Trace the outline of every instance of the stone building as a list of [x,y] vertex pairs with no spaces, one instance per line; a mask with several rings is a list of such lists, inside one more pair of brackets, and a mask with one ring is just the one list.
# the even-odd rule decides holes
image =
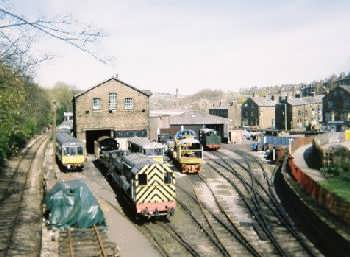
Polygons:
[[[315,96],[306,97],[298,98],[288,98],[280,99],[279,103],[276,104],[275,115],[276,125],[276,129],[285,129],[285,125],[287,121],[287,130],[319,129],[322,121],[322,101],[323,95],[317,95]],[[287,113],[287,116],[284,114]]]
[[241,104],[237,103],[236,101],[232,101],[228,106],[216,107],[209,108],[209,114],[214,115],[225,118],[227,118],[229,122],[229,130],[239,128],[241,127]]
[[74,134],[77,138],[85,143],[86,147],[87,153],[93,153],[94,149],[94,141],[102,136],[110,136],[116,138],[121,146],[126,145],[127,137],[138,136],[145,137],[149,135],[149,103],[150,91],[140,90],[116,78],[111,78],[73,97],[73,111],[74,115],[73,120],[73,126]]
[[152,139],[157,138],[157,132],[162,132],[166,131],[174,136],[176,132],[182,128],[187,129],[191,129],[195,131],[199,135],[200,128],[208,128],[215,129],[222,138],[223,143],[228,141],[228,119],[209,114],[202,112],[190,111],[176,112],[163,111],[165,112],[153,110],[151,114],[151,133]]
[[323,121],[325,126],[332,130],[341,131],[350,126],[350,85],[340,85],[331,90],[323,99]]
[[275,127],[275,106],[276,102],[272,97],[272,99],[261,97],[249,97],[242,105],[241,111],[242,119],[242,126],[262,129],[273,128]]

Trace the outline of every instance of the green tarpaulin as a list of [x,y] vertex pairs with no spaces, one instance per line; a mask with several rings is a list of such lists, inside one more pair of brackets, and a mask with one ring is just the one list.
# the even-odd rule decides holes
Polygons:
[[45,195],[45,203],[49,213],[49,224],[56,227],[70,227],[87,228],[96,225],[105,225],[105,219],[102,211],[97,201],[85,183],[79,180],[71,180],[73,181],[60,182],[56,183],[54,187]]

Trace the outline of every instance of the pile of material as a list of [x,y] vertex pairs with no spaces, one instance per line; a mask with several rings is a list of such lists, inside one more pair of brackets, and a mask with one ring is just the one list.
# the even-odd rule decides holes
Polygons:
[[50,226],[61,228],[69,227],[82,228],[89,228],[94,225],[99,226],[105,226],[105,219],[102,211],[97,201],[85,183],[79,180],[71,180],[73,181],[59,182],[49,191],[45,197],[45,204],[48,214],[48,221]]

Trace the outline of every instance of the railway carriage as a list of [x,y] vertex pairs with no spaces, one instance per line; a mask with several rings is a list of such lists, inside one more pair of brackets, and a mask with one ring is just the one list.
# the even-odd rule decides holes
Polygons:
[[196,134],[193,130],[183,130],[176,133],[175,138],[175,143],[174,147],[172,151],[172,157],[183,173],[198,173],[201,168],[201,164],[203,161],[202,156],[203,158],[203,149],[200,143],[200,141],[195,138]]
[[68,134],[64,133],[57,133],[56,138],[56,157],[57,161],[64,169],[69,170],[79,169],[82,170],[84,166],[85,158],[83,148],[83,144],[76,138]]
[[200,130],[200,134],[199,138],[201,143],[202,144],[204,149],[211,150],[217,150],[220,148],[221,138],[218,134],[216,130],[212,129],[205,128]]
[[[173,215],[176,207],[175,177],[173,172],[168,165],[157,162],[149,157],[139,153],[132,153],[126,154],[125,152],[118,150],[120,151],[111,151],[108,158],[106,155],[103,159],[109,159],[108,163],[109,167],[108,171],[112,178],[131,206],[137,217],[144,216],[144,217],[161,216],[169,216]],[[108,153],[103,153],[107,155]]]
[[155,142],[151,142],[148,138],[142,137],[133,137],[128,139],[128,148],[130,152],[137,153],[141,153],[145,155],[150,157],[156,161],[162,163],[164,162],[165,147],[163,144]]

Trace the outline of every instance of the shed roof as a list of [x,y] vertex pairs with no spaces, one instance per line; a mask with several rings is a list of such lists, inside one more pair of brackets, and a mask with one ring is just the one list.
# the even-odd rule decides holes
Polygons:
[[111,78],[106,80],[90,88],[89,89],[82,92],[74,96],[74,98],[76,98],[80,97],[80,96],[85,94],[92,90],[105,84],[113,80],[122,84],[128,87],[145,95],[149,97],[149,96],[153,95],[152,94],[150,90],[141,90],[135,87],[120,80],[114,77]]
[[251,97],[250,99],[255,102],[258,106],[267,107],[273,107],[275,106],[277,102],[276,100],[272,100],[264,97]]
[[173,116],[170,117],[170,124],[173,125],[184,125],[195,124],[199,125],[208,124],[224,124],[228,123],[228,119],[213,115],[201,112],[190,111],[179,115]]
[[218,110],[227,109],[230,107],[226,106],[215,106],[217,107],[212,107],[208,109],[210,110]]

